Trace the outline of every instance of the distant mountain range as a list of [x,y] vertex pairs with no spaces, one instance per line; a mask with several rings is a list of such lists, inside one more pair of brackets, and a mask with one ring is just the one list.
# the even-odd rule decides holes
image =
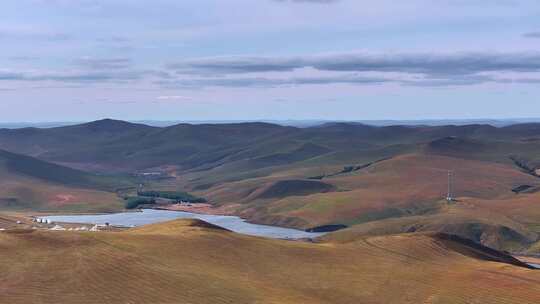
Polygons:
[[301,128],[267,123],[189,124],[183,123],[165,127],[159,127],[108,119],[82,124],[50,128],[0,129],[0,149],[30,156],[46,161],[94,172],[132,172],[165,166],[173,166],[183,171],[203,171],[234,164],[237,173],[278,166],[284,166],[309,160],[323,164],[355,163],[364,160],[373,160],[398,155],[407,151],[417,151],[428,149],[443,155],[485,158],[507,161],[510,155],[525,156],[527,162],[535,164],[540,155],[534,154],[540,134],[540,124],[518,124],[502,127],[496,127],[486,124],[431,126],[372,126],[359,123],[345,123],[335,122]]
[[[409,126],[420,125],[431,126],[454,125],[481,124],[486,124],[501,127],[516,124],[540,122],[540,118],[515,118],[511,119],[435,119],[413,120],[328,120],[321,119],[303,120],[134,120],[129,122],[150,125],[148,126],[165,127],[182,123],[193,124],[224,124],[254,122],[260,122],[276,124],[285,126],[306,127],[314,126],[332,122],[351,123],[358,123],[375,126],[407,125]],[[38,128],[48,128],[82,124],[86,123],[81,121],[63,122],[56,122],[22,122],[0,123],[0,128],[14,129],[31,127]]]

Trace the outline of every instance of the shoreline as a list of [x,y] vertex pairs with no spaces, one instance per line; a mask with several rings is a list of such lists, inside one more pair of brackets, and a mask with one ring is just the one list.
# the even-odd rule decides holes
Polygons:
[[226,207],[227,206],[217,207],[217,208],[210,204],[206,203],[198,203],[196,204],[192,204],[188,205],[182,204],[172,204],[168,205],[145,208],[146,209],[164,210],[171,211],[177,211],[193,213],[207,215],[235,215],[233,210],[234,206],[230,206]]
[[523,255],[517,254],[512,256],[516,257],[515,258],[531,266],[537,268],[535,269],[540,269],[540,256],[534,255]]
[[[119,228],[124,227],[132,228],[160,222],[164,222],[174,220],[180,218],[195,218],[219,226],[237,233],[260,237],[289,240],[298,240],[302,241],[307,240],[313,242],[315,238],[324,234],[324,233],[309,232],[302,230],[277,226],[251,223],[240,217],[232,215],[206,214],[160,208],[148,208],[141,211],[148,212],[149,216],[145,217],[145,215],[129,216],[129,213],[123,215],[120,213],[111,217],[106,217],[106,215],[96,215],[96,217],[80,218],[77,216],[61,216],[48,218],[55,224],[86,224],[99,225],[109,223],[110,226]],[[184,213],[187,215],[175,215],[172,213]],[[201,206],[197,209],[202,210],[207,206]],[[176,210],[181,208],[172,208]]]

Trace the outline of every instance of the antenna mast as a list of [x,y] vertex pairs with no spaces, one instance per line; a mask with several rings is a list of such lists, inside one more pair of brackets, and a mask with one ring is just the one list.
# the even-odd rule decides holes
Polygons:
[[454,201],[454,199],[452,193],[453,187],[452,189],[453,175],[453,171],[449,170],[448,173],[448,190],[446,199],[449,203]]

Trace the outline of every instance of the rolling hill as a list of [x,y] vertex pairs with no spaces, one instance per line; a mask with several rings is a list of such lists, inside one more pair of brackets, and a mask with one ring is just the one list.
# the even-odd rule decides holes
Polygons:
[[[540,148],[538,124],[529,124],[497,128],[485,125],[451,126],[428,127],[424,126],[398,126],[376,127],[357,124],[333,123],[307,128],[288,127],[265,123],[211,124],[194,125],[182,124],[166,127],[152,127],[144,125],[106,119],[85,124],[45,129],[28,128],[24,129],[0,129],[0,148],[16,153],[37,157],[44,160],[69,164],[96,171],[131,171],[174,164],[185,170],[202,170],[236,162],[251,162],[245,165],[255,170],[265,166],[286,165],[336,153],[343,155],[349,151],[357,155],[350,161],[371,158],[373,152],[386,148],[428,143],[435,153],[458,153],[455,149],[460,142],[460,148],[469,153],[491,151],[489,155],[495,154],[494,158],[499,161],[508,161],[508,156],[513,154],[527,158]],[[445,138],[454,138],[456,142],[440,146]],[[490,148],[502,144],[498,149]],[[337,162],[347,160],[340,157]]]
[[[82,189],[107,193],[116,187],[114,179],[107,180],[103,175],[149,172],[160,172],[170,178],[144,181],[146,188],[153,190],[187,191],[208,199],[213,204],[255,222],[307,229],[327,225],[345,225],[365,236],[372,232],[364,224],[396,220],[392,232],[406,232],[410,230],[451,232],[499,249],[524,251],[540,234],[540,215],[535,202],[540,181],[536,170],[540,169],[540,124],[525,124],[500,127],[478,124],[459,126],[393,126],[377,127],[354,123],[330,123],[305,128],[291,127],[264,123],[207,124],[180,124],[167,127],[154,127],[107,119],[80,125],[43,129],[0,129],[0,148],[29,157],[17,170],[11,168],[14,177],[20,175],[34,182],[12,187],[4,196],[4,202],[25,195],[25,201],[51,201],[50,196],[33,198],[34,189],[46,189],[50,184],[65,187],[51,192],[61,194],[70,189]],[[448,170],[454,171],[456,206],[449,206],[442,200],[446,195]],[[109,210],[122,209],[116,202]],[[82,203],[77,210],[83,210],[90,205]],[[424,223],[422,227],[414,226],[414,220]],[[514,189],[529,189],[517,194]],[[47,187],[34,181],[47,182]],[[47,172],[46,176],[39,177],[40,172]],[[455,219],[448,215],[460,215]]]
[[[178,165],[184,170],[211,168],[229,163],[251,161],[251,169],[258,169],[262,166],[286,165],[322,156],[350,151],[356,154],[353,160],[369,158],[374,151],[402,145],[413,145],[433,142],[429,145],[435,150],[444,138],[453,138],[461,142],[461,149],[468,147],[466,152],[478,152],[481,145],[485,151],[500,143],[511,143],[490,153],[495,154],[499,161],[506,161],[509,154],[526,157],[532,154],[522,152],[540,149],[538,124],[526,124],[497,128],[487,125],[447,126],[398,126],[376,127],[359,124],[333,123],[306,128],[288,127],[265,123],[211,124],[194,125],[182,124],[166,127],[152,127],[144,125],[106,119],[85,124],[45,129],[30,128],[22,129],[0,129],[0,148],[13,152],[36,157],[47,161],[60,162],[99,171],[121,170],[130,172],[134,170],[167,165]],[[434,152],[453,153],[449,150]],[[337,161],[345,161],[341,156]]]
[[239,235],[193,220],[179,220],[115,233],[65,232],[20,230],[0,232],[0,246],[2,250],[0,287],[2,303],[33,303],[45,301],[55,303],[260,303],[422,303],[538,303],[540,299],[540,272],[529,269],[511,257],[460,238],[444,234],[419,234],[361,238],[347,243],[308,243],[266,239]]
[[0,150],[0,208],[14,210],[79,210],[77,209],[100,211],[120,209],[121,203],[114,192],[116,188],[132,185],[128,180],[97,175],[47,162],[31,157]]
[[[527,184],[538,185],[537,178],[521,172],[510,165],[448,157],[422,154],[406,154],[391,159],[385,160],[359,170],[335,175],[322,179],[325,184],[332,185],[337,191],[314,193],[302,193],[299,188],[296,195],[284,195],[271,201],[267,200],[261,203],[245,193],[239,191],[235,194],[230,189],[257,189],[247,193],[259,193],[256,191],[264,191],[273,180],[286,180],[306,173],[299,170],[281,171],[274,175],[224,184],[213,188],[205,194],[216,202],[242,202],[247,208],[248,213],[252,206],[256,213],[261,208],[267,208],[265,215],[274,215],[300,218],[306,223],[298,228],[307,228],[306,225],[321,225],[339,222],[348,225],[392,217],[435,212],[440,209],[441,199],[445,197],[447,186],[447,170],[454,170],[455,178],[455,190],[461,197],[472,197],[480,199],[514,198],[515,194],[511,191],[516,185]],[[277,195],[281,191],[274,191]],[[258,218],[264,222],[264,218]]]

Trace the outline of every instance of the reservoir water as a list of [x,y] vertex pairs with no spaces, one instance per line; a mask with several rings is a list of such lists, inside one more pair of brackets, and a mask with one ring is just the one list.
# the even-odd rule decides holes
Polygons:
[[217,225],[235,232],[249,235],[273,238],[289,239],[312,238],[323,235],[325,233],[311,233],[300,230],[266,225],[261,225],[249,223],[240,217],[234,216],[212,215],[175,211],[145,209],[140,212],[126,212],[110,214],[90,215],[65,215],[40,217],[43,219],[49,219],[54,222],[78,223],[95,224],[103,224],[107,223],[120,226],[132,227],[161,222],[182,218],[195,218]]

